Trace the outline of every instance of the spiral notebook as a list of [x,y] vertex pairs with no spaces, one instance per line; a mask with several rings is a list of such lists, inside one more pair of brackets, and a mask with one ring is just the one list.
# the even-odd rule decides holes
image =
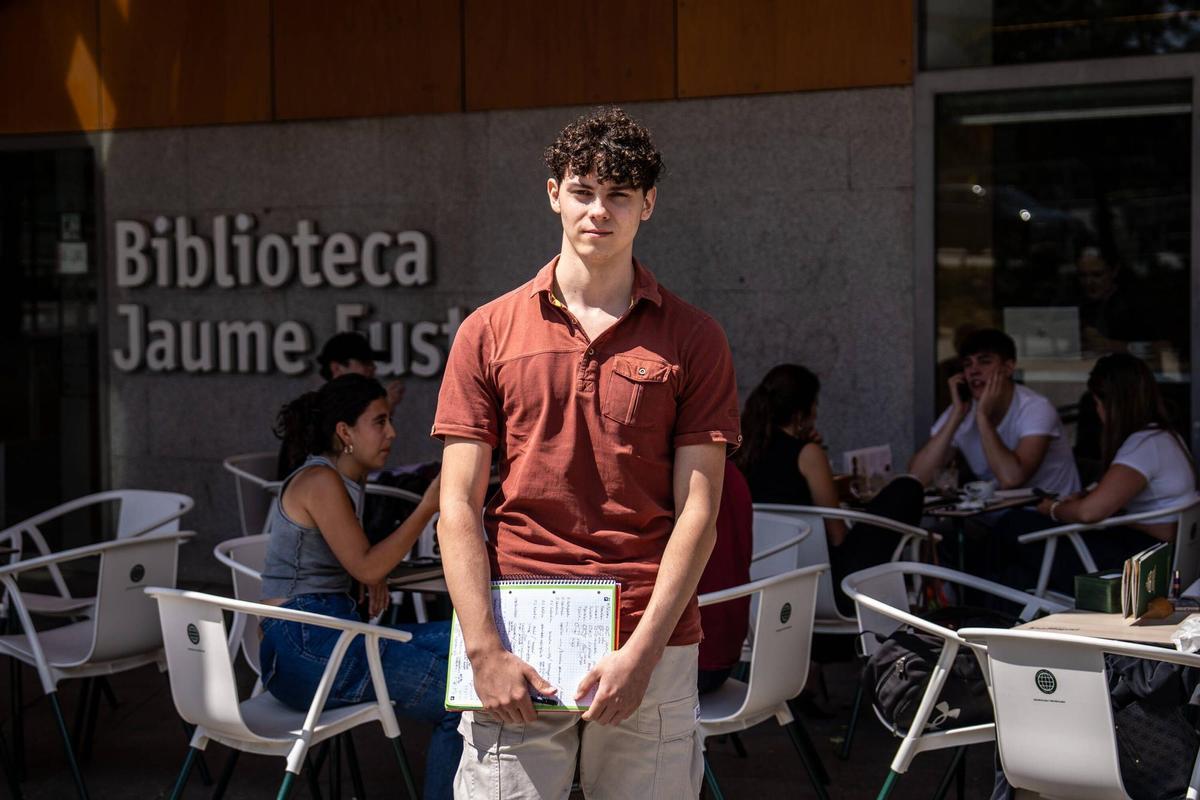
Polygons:
[[[580,682],[604,655],[616,649],[618,633],[619,583],[606,579],[565,579],[532,577],[527,579],[501,580],[492,583],[492,607],[501,641],[507,649],[531,665],[542,676],[559,690],[554,702],[534,702],[535,709],[542,711],[583,711],[591,705],[592,695],[576,700],[574,694]],[[467,655],[458,618],[456,613],[452,619],[445,707],[451,710],[475,710],[483,708],[475,690],[472,667]]]

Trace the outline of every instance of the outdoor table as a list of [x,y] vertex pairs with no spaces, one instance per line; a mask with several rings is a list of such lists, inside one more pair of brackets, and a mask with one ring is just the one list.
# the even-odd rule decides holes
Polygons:
[[415,592],[424,592],[449,594],[444,578],[444,572],[440,559],[422,559],[415,561],[405,561],[398,564],[387,578],[389,589]]
[[1030,490],[1001,490],[996,492],[991,499],[979,508],[959,508],[959,502],[955,500],[936,501],[932,504],[927,504],[923,513],[938,519],[949,519],[953,521],[958,545],[958,570],[965,573],[964,555],[965,551],[965,521],[969,518],[991,513],[1029,505],[1040,501],[1041,497]]
[[1051,614],[1018,626],[1019,629],[1043,631],[1116,640],[1168,647],[1175,647],[1170,637],[1183,621],[1200,614],[1183,611],[1162,619],[1133,621],[1122,617],[1121,613],[1112,613],[1075,610]]

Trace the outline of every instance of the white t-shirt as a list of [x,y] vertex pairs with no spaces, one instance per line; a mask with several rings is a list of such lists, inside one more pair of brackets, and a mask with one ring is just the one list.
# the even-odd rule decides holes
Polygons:
[[[1000,439],[1009,450],[1015,450],[1021,439],[1030,436],[1049,436],[1050,442],[1040,466],[1024,485],[1063,495],[1079,491],[1081,483],[1070,446],[1063,434],[1062,425],[1055,407],[1046,398],[1020,384],[1014,384],[1014,393],[1008,410],[996,430]],[[975,420],[975,404],[973,400],[968,414],[955,433],[952,443],[960,452],[975,475],[982,480],[996,480],[995,475],[987,462]],[[944,411],[930,431],[934,436],[948,421],[952,406]]]
[[[1177,505],[1196,495],[1195,479],[1191,465],[1176,435],[1156,427],[1142,430],[1129,436],[1121,446],[1113,460],[1113,464],[1122,464],[1135,470],[1146,478],[1147,486],[1126,505],[1123,513],[1132,514],[1155,511]],[[1177,521],[1178,514],[1145,520],[1145,524]]]

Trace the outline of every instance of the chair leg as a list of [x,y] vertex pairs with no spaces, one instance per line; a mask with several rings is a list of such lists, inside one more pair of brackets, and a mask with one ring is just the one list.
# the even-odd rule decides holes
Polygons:
[[799,755],[817,795],[820,800],[828,800],[828,794],[824,785],[829,781],[826,773],[823,780],[824,769],[817,754],[799,724],[797,718],[785,726],[790,734],[793,744]]
[[[206,787],[213,785],[213,780],[210,772],[207,766],[203,753],[201,752],[198,759],[198,766],[201,776],[202,785]],[[180,718],[180,723],[185,734],[185,740],[190,744],[195,728]]]
[[959,771],[966,750],[965,745],[955,748],[952,759],[943,776],[934,795],[934,800],[943,800],[950,788],[952,782]]
[[25,717],[23,707],[23,692],[21,664],[14,658],[10,658],[10,701],[14,722],[14,759],[18,780],[24,780],[27,774],[25,755]]
[[289,771],[285,771],[285,775],[277,794],[276,800],[285,800],[290,795],[293,785],[295,777],[295,774]]
[[724,800],[723,794],[721,790],[707,758],[706,755],[703,759],[705,782],[712,800]]
[[305,777],[309,787],[310,793],[315,800],[322,800],[323,796],[320,789],[319,777],[310,754],[306,754],[304,771]]
[[877,796],[877,800],[885,800],[889,797],[900,774],[894,770],[890,770],[887,777]]
[[738,757],[743,758],[747,758],[748,755],[745,747],[738,733],[734,732],[729,734],[730,741],[733,746]]
[[84,678],[80,683],[80,691],[74,720],[72,728],[72,742],[77,751],[81,751],[86,719],[86,714],[89,704],[94,678]]
[[222,800],[229,784],[241,752],[240,750],[233,749],[228,757],[224,766],[220,777],[211,796],[211,800]]
[[846,734],[836,756],[841,760],[848,760],[853,740],[861,713],[862,705],[866,689],[866,677],[864,668],[864,674],[857,687]]
[[393,748],[400,766],[407,792],[411,800],[418,800],[419,797],[405,751],[399,736],[391,739]]
[[794,743],[798,742],[797,747],[803,747],[815,771],[816,776],[822,784],[827,785],[831,782],[829,774],[806,729],[803,724],[801,716],[793,710],[793,720],[789,728]]
[[102,675],[98,680],[98,686],[109,704],[110,708],[115,710],[118,706],[119,702],[109,680]]
[[4,770],[12,800],[22,800],[23,795],[21,789],[19,780],[16,771],[16,767],[10,755],[9,747],[1,729],[0,730],[0,764]]
[[182,797],[187,780],[192,767],[199,750],[189,746],[183,765],[168,800],[177,800]]
[[84,736],[80,750],[82,763],[90,763],[93,746],[101,696],[101,684],[106,683],[105,678],[101,677],[93,679],[85,720]]
[[358,759],[352,736],[352,731],[347,731],[344,735],[347,753],[348,764],[355,796],[356,800],[365,800],[366,796],[365,790]]
[[47,693],[52,705],[63,742],[65,752],[79,796],[83,800],[88,800],[89,796],[72,747],[69,734],[57,696],[57,691]]

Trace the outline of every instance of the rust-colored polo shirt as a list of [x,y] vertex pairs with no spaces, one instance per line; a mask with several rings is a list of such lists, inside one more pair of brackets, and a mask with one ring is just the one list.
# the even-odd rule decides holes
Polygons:
[[[553,294],[555,258],[532,281],[476,310],[458,328],[441,386],[433,436],[470,438],[501,449],[500,488],[487,505],[484,518],[493,575],[501,577],[526,574],[584,577],[608,576],[621,581],[621,642],[627,640],[647,606],[666,545],[674,526],[673,465],[676,447],[715,442],[736,445],[740,439],[736,387],[731,354],[722,329],[711,317],[659,286],[651,273],[636,261],[631,306],[619,321],[592,341]],[[699,610],[694,595],[670,639],[672,646],[701,640]]]

